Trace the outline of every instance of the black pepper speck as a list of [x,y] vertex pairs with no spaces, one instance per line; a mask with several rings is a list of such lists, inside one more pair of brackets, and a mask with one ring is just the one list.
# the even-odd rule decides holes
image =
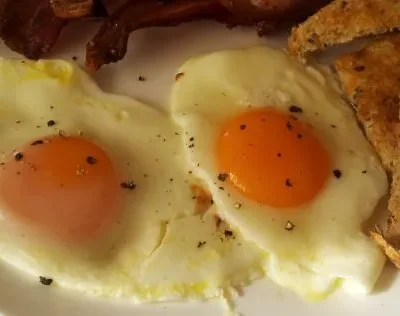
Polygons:
[[285,181],[285,186],[288,187],[293,187],[293,183],[292,183],[291,179],[287,178]]
[[289,107],[289,111],[292,113],[302,113],[303,111],[301,107],[300,109],[300,107],[296,105],[293,105]]
[[49,120],[47,123],[47,126],[50,127],[55,125],[57,123],[53,120]]
[[337,178],[339,179],[342,175],[342,174],[341,170],[337,169],[334,169],[333,171],[333,175]]
[[226,173],[222,173],[218,175],[218,180],[223,182],[227,179],[229,175]]
[[43,276],[39,276],[39,280],[41,284],[48,286],[52,284],[53,283],[53,279],[44,277]]
[[18,152],[14,154],[14,157],[16,161],[18,161],[22,160],[24,156],[21,152]]
[[87,156],[86,158],[86,162],[91,165],[93,165],[97,163],[97,159],[92,156]]
[[230,239],[228,238],[234,237],[233,234],[234,233],[230,230],[225,230],[224,233],[225,238]]
[[133,190],[138,186],[132,182],[134,181],[126,181],[128,182],[123,182],[120,184],[123,189]]
[[32,146],[39,145],[43,144],[45,142],[42,140],[37,140],[31,143]]

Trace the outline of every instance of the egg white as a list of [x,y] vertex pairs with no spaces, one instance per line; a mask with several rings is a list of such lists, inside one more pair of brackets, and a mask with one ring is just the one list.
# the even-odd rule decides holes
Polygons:
[[[180,75],[174,85],[171,97],[172,116],[184,131],[182,135],[188,162],[196,175],[206,183],[214,198],[219,214],[230,224],[241,232],[246,239],[254,242],[269,254],[265,267],[270,278],[306,298],[317,299],[324,297],[334,289],[341,286],[350,293],[369,293],[381,272],[385,259],[378,247],[362,232],[362,225],[372,214],[377,203],[387,192],[387,177],[375,153],[361,132],[351,110],[344,102],[334,81],[326,68],[305,67],[292,60],[282,51],[264,47],[218,52],[188,60],[179,70]],[[311,203],[293,210],[280,210],[248,200],[226,183],[219,181],[215,147],[223,122],[250,109],[272,107],[289,114],[290,105],[298,105],[304,110],[296,116],[313,126],[332,158],[334,167],[342,170],[343,175],[339,180],[332,175],[323,191]],[[289,222],[295,226],[291,231],[285,229]]]
[[[238,233],[233,240],[222,239],[211,210],[205,214],[197,214],[196,203],[190,187],[195,181],[184,167],[184,160],[179,136],[181,132],[164,113],[125,97],[107,94],[101,91],[87,74],[72,64],[61,60],[44,60],[36,62],[0,59],[0,152],[4,155],[28,141],[59,133],[63,135],[81,135],[92,140],[106,151],[121,172],[121,181],[132,180],[137,186],[134,191],[124,190],[124,214],[108,237],[91,248],[75,249],[65,245],[46,243],[22,232],[17,237],[12,229],[0,229],[0,259],[36,277],[43,276],[54,280],[53,285],[76,289],[102,296],[126,296],[141,301],[149,301],[188,297],[193,298],[207,298],[221,295],[227,289],[247,282],[260,275],[264,253],[254,245],[244,242]],[[52,119],[57,123],[49,128],[46,123]],[[0,225],[7,227],[8,223],[2,221]],[[198,248],[198,242],[205,242],[202,246]],[[0,205],[2,213],[7,210]]]

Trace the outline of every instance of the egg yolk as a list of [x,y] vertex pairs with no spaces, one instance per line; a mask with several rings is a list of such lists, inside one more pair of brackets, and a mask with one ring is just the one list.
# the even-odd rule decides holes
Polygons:
[[219,179],[230,183],[246,197],[259,203],[281,208],[300,206],[312,200],[320,192],[328,178],[331,168],[331,160],[328,153],[310,125],[289,114],[272,109],[264,109],[246,112],[235,117],[224,123],[217,144],[217,156],[220,172]]
[[72,137],[52,136],[47,138],[34,140],[24,145],[9,155],[0,168],[0,196],[4,206],[5,216],[9,214],[34,228],[40,233],[44,233],[59,240],[71,242],[79,242],[86,241],[95,237],[111,225],[119,214],[120,188],[117,174],[110,159],[102,149],[90,141],[82,137]]

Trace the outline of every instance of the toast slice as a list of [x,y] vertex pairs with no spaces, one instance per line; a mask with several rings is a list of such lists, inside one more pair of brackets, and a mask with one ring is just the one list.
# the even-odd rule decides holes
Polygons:
[[293,28],[288,41],[288,47],[291,54],[302,58],[308,53],[321,50],[334,45],[347,43],[355,39],[373,35],[380,35],[400,28],[400,1],[394,0],[336,0],[323,8],[304,22],[298,26]]
[[385,168],[392,177],[392,182],[389,201],[389,214],[387,219],[388,227],[378,229],[370,234],[396,265],[400,268],[400,157],[399,153],[400,127],[399,111],[400,103],[400,34],[394,33],[381,37],[358,52],[341,56],[336,59],[335,65],[339,78],[360,123],[364,129],[367,137],[378,153]]
[[338,57],[335,61],[335,66],[345,92],[356,113],[357,118],[363,127],[367,137],[374,147],[380,156],[384,166],[389,172],[394,172],[397,158],[398,142],[400,131],[399,108],[400,82],[400,34],[392,34],[384,37],[375,41],[360,51]]

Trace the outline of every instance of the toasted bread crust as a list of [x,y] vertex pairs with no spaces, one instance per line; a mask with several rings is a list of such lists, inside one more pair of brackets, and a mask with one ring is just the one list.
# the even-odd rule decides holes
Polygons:
[[344,89],[368,138],[380,156],[384,166],[392,178],[389,203],[388,227],[383,232],[381,228],[371,233],[372,238],[378,243],[393,262],[400,268],[400,227],[398,223],[400,223],[400,156],[398,152],[400,135],[400,121],[399,116],[400,96],[400,34],[392,34],[382,37],[358,52],[338,57],[335,62],[335,66]]
[[289,52],[295,56],[303,57],[308,53],[324,49],[330,46],[349,42],[355,39],[361,38],[366,36],[383,34],[400,28],[400,1],[394,0],[336,0],[331,3],[309,18],[303,23],[293,29],[288,41]]
[[374,241],[383,249],[385,253],[391,260],[396,266],[396,267],[400,269],[400,249],[382,236],[382,234],[378,232],[371,232],[371,236]]

